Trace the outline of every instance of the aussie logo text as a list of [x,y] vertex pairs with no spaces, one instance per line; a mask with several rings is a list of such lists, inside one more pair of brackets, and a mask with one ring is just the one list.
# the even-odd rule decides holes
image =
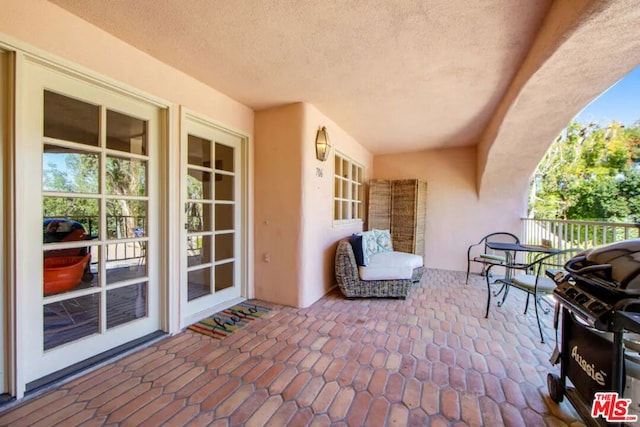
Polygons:
[[574,346],[571,352],[571,356],[578,364],[585,373],[592,379],[601,386],[605,386],[605,378],[607,374],[601,370],[596,371],[594,364],[589,364],[587,360],[583,358],[581,354],[578,351],[578,346]]

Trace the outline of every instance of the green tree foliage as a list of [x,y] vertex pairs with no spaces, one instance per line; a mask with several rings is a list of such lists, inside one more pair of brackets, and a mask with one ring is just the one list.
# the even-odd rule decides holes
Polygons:
[[640,222],[640,120],[632,126],[627,129],[616,121],[604,127],[591,123],[586,125],[573,122],[556,138],[534,172],[530,189],[529,217],[547,219],[592,220],[618,222]]
[[[97,234],[99,229],[100,214],[100,163],[98,154],[57,150],[54,146],[44,157],[43,190],[53,192],[74,194],[82,194],[86,197],[63,197],[49,196],[43,198],[43,214],[45,218],[66,218],[80,222],[90,234]],[[125,196],[121,198],[110,198],[106,204],[107,235],[111,238],[133,237],[136,227],[144,232],[147,214],[147,204],[143,201],[127,199],[128,196],[146,196],[146,162],[111,156],[107,156],[105,168],[105,184],[106,194],[113,196]]]
[[[67,150],[61,151],[49,145],[48,149],[53,151],[44,155],[43,190],[64,193],[76,193],[95,194],[99,191],[98,155],[73,153]],[[98,233],[98,220],[99,204],[97,199],[66,197],[43,197],[43,213],[45,218],[68,218],[80,222],[90,234]],[[57,165],[62,165],[61,169]]]

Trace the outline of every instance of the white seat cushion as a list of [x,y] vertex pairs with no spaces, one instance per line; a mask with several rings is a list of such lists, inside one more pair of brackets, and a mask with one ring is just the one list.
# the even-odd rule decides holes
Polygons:
[[394,251],[387,252],[380,252],[370,257],[371,265],[377,266],[380,265],[401,265],[403,264],[409,266],[413,269],[414,268],[423,267],[423,261],[422,256],[414,254]]
[[381,252],[370,256],[369,265],[359,267],[359,275],[362,280],[384,280],[407,279],[411,279],[414,269],[423,266],[422,256],[414,254],[393,251],[391,252]]
[[[512,280],[515,284],[527,289],[534,290],[536,277],[535,275],[520,274],[513,277]],[[546,277],[542,276],[538,280],[538,290],[542,292],[549,292],[553,291],[556,287],[556,283],[552,280]]]

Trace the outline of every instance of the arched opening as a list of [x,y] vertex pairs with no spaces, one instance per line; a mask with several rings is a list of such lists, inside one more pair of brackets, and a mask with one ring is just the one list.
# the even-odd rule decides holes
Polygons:
[[640,67],[637,67],[594,100],[575,116],[553,141],[535,169],[530,181],[526,224],[531,227],[526,228],[532,235],[543,234],[548,238],[567,240],[573,245],[588,247],[610,242],[639,237],[638,224],[640,220],[640,104]]

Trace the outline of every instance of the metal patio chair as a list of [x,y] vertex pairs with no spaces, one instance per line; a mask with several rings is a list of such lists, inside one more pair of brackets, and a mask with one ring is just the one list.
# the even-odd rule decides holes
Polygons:
[[[544,343],[544,337],[541,326],[539,314],[541,302],[546,302],[551,307],[552,303],[543,299],[544,295],[550,295],[556,287],[556,283],[547,274],[547,272],[552,275],[562,272],[564,264],[571,258],[583,249],[577,248],[571,248],[558,251],[554,253],[540,253],[532,254],[531,259],[528,263],[520,264],[510,267],[510,273],[503,278],[498,278],[496,282],[506,287],[503,291],[503,295],[502,300],[498,303],[499,307],[503,305],[509,292],[510,288],[515,288],[523,291],[527,293],[527,297],[525,305],[524,314],[528,311],[530,296],[534,301],[534,306],[537,324],[539,331],[542,343]],[[488,295],[487,306],[487,318],[491,296],[491,292],[487,278]],[[548,313],[550,308],[546,308],[543,312]],[[521,270],[520,274],[513,273]],[[489,266],[489,270],[494,266]]]
[[501,265],[506,264],[507,258],[505,252],[495,251],[486,246],[487,242],[520,243],[519,238],[514,234],[506,232],[495,232],[484,236],[478,243],[470,245],[467,252],[467,264],[466,283],[468,284],[471,266],[472,263],[478,263],[482,265],[481,275],[488,274],[490,266],[497,265]]

